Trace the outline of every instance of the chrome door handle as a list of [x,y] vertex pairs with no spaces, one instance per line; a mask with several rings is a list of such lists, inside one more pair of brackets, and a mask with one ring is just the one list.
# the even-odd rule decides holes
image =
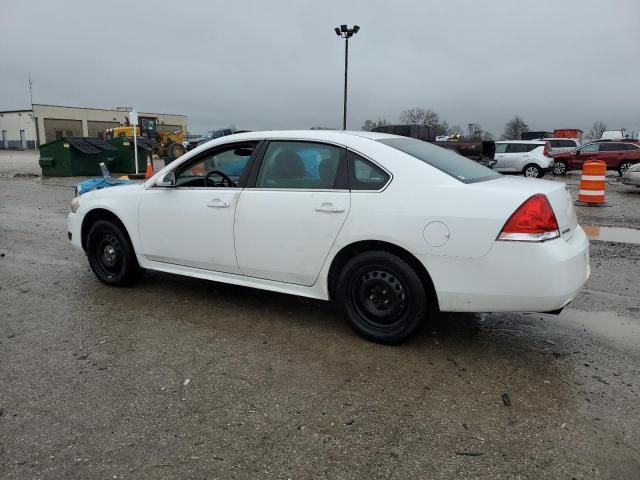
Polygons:
[[213,199],[207,205],[208,207],[217,208],[226,208],[230,206],[230,203],[226,201],[223,201],[219,199]]
[[333,213],[340,213],[345,211],[344,207],[342,207],[334,206],[332,203],[327,202],[323,203],[314,209],[318,212]]

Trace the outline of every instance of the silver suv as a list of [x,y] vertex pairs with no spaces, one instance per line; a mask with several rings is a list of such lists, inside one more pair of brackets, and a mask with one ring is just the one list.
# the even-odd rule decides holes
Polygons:
[[565,138],[544,138],[543,141],[549,142],[549,149],[552,155],[556,153],[571,151],[581,146],[581,142],[577,139]]
[[541,178],[546,173],[552,170],[554,162],[549,151],[549,146],[548,142],[541,140],[505,140],[505,141],[495,141],[495,159],[497,163],[493,166],[494,170],[504,173],[520,173],[526,177],[535,178]]

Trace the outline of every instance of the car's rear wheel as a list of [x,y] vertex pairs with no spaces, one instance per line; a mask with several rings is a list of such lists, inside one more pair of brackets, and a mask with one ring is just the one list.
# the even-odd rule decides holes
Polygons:
[[567,171],[567,167],[566,162],[562,161],[556,161],[554,164],[553,170],[553,174],[556,175],[565,175]]
[[140,270],[133,250],[126,235],[119,226],[109,220],[98,220],[90,228],[87,239],[87,254],[90,266],[97,278],[104,283],[114,286],[121,286],[129,284],[136,278]]
[[354,330],[363,337],[376,342],[388,344],[400,343],[416,332],[427,316],[428,310],[428,299],[422,281],[414,269],[403,259],[384,251],[371,251],[359,254],[346,263],[339,276],[336,289],[336,298],[340,309]]
[[628,161],[624,161],[619,164],[618,169],[619,176],[623,176],[629,168],[630,167],[633,165],[633,162]]
[[529,164],[524,167],[523,171],[523,175],[528,178],[541,178],[544,174],[543,170],[538,166],[534,164]]

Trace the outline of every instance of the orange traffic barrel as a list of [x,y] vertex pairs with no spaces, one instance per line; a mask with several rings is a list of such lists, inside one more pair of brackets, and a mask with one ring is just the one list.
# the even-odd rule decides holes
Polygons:
[[605,161],[588,161],[584,162],[578,195],[578,199],[575,204],[581,206],[605,206],[606,166]]

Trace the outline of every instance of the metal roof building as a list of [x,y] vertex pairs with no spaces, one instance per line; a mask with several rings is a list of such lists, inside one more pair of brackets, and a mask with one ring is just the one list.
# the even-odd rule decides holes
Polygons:
[[[102,138],[106,129],[123,125],[130,109],[126,107],[107,109],[76,107],[40,104],[34,104],[31,109],[0,111],[0,149],[8,149],[12,148],[23,149],[34,148],[39,145],[64,137],[95,137]],[[169,131],[182,130],[186,132],[187,120],[186,115],[160,113],[138,112],[139,116],[156,117],[159,131]]]

